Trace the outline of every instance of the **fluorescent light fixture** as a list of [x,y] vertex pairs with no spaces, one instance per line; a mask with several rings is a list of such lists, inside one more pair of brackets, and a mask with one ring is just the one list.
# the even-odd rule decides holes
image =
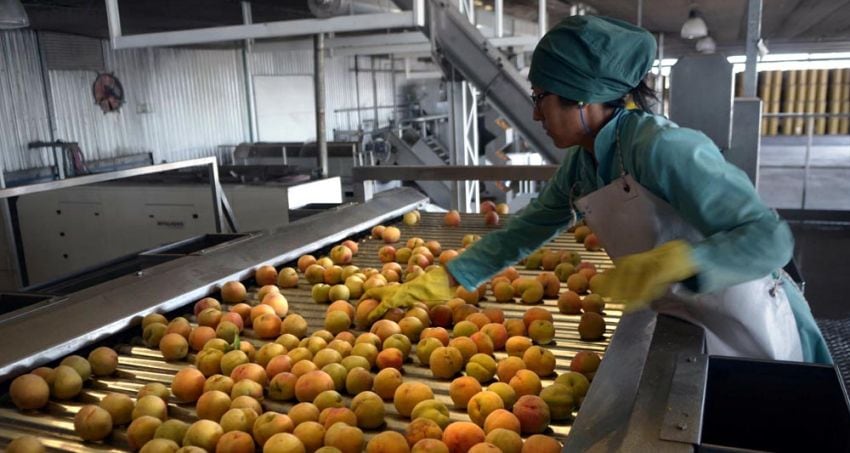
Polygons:
[[705,37],[708,35],[708,29],[704,20],[695,7],[692,7],[689,13],[689,17],[683,25],[681,31],[681,37],[685,39],[697,39]]
[[29,21],[25,9],[19,0],[0,0],[0,30],[8,30],[22,28],[29,26]]
[[714,40],[711,36],[706,36],[696,41],[696,50],[701,53],[706,54],[713,54],[716,50],[716,44]]

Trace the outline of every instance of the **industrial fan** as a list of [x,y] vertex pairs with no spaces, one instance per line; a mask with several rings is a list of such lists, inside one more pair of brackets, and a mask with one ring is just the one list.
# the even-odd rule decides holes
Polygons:
[[125,99],[123,86],[117,78],[111,73],[100,73],[94,81],[92,89],[95,103],[100,106],[101,110],[105,113],[116,111],[123,105]]

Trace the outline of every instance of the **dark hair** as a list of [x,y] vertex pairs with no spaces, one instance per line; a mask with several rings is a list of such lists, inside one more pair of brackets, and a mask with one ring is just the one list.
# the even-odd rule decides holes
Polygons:
[[[614,108],[620,108],[625,107],[626,99],[630,97],[633,102],[637,105],[639,109],[650,112],[652,107],[659,101],[653,89],[643,79],[639,84],[623,97],[615,100],[604,102],[603,105]],[[566,107],[578,105],[578,101],[571,100],[558,96],[562,106]]]

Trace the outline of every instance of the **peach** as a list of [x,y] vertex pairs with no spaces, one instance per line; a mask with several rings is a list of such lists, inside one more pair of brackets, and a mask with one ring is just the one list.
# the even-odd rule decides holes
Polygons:
[[345,388],[347,393],[351,395],[356,395],[362,392],[371,390],[373,385],[374,380],[369,371],[362,368],[356,368],[348,372],[345,379]]
[[448,447],[440,440],[428,438],[419,441],[414,444],[411,449],[411,453],[449,453]]
[[580,314],[582,309],[582,301],[580,297],[575,291],[567,290],[560,294],[558,300],[558,306],[560,313],[564,314],[575,315]]
[[492,290],[496,301],[501,303],[508,302],[512,302],[514,297],[514,290],[510,282],[504,281],[499,281],[494,284]]
[[278,374],[291,371],[292,366],[293,362],[291,357],[283,354],[272,357],[269,361],[266,366],[266,372],[267,376],[272,378]]
[[508,332],[502,323],[491,322],[483,326],[480,331],[483,334],[488,336],[492,340],[494,350],[501,350],[503,349],[508,338]]
[[404,382],[396,388],[393,398],[393,402],[399,414],[405,417],[410,417],[413,409],[419,402],[426,400],[433,399],[434,395],[431,389],[428,385],[418,382]]
[[510,210],[509,204],[505,203],[498,203],[496,206],[496,212],[501,215],[505,215],[509,214]]
[[255,446],[252,437],[248,433],[239,431],[229,431],[231,432],[226,432],[220,437],[216,447],[216,453],[221,453],[225,452],[232,453],[253,453],[255,450]]
[[132,414],[135,404],[133,400],[127,395],[119,393],[108,393],[100,402],[99,406],[111,414],[113,425],[123,425],[132,421]]
[[[560,262],[561,257],[561,253],[557,251],[547,250],[542,253],[541,259],[541,266],[544,271],[553,271]],[[548,274],[548,272],[544,272],[543,274]]]
[[592,312],[601,314],[604,311],[605,303],[602,297],[598,294],[588,294],[581,302],[581,307],[584,312]]
[[297,267],[300,272],[304,273],[309,266],[316,263],[316,258],[312,255],[302,255],[297,261]]
[[554,354],[548,349],[537,346],[533,346],[528,348],[523,355],[523,361],[528,369],[532,371],[541,377],[545,377],[549,376],[554,372],[556,361]]
[[262,304],[271,306],[274,310],[277,316],[282,318],[286,316],[288,312],[288,302],[285,296],[279,293],[270,293],[265,296],[262,300]]
[[85,441],[98,441],[107,437],[112,431],[113,423],[110,413],[98,406],[92,405],[85,405],[76,414],[74,418],[74,428],[76,433]]
[[385,243],[389,244],[398,242],[401,237],[401,232],[398,228],[393,226],[390,226],[385,228],[382,234],[382,239]]
[[543,345],[553,343],[555,332],[554,324],[550,321],[544,320],[535,320],[530,324],[528,331],[529,335],[535,343]]
[[572,358],[570,365],[570,370],[581,373],[591,381],[601,362],[601,358],[595,352],[587,351],[580,351]]
[[236,383],[246,379],[254,381],[263,386],[267,385],[268,379],[265,369],[261,365],[254,363],[246,363],[239,365],[233,369],[230,375],[231,379]]
[[296,426],[293,431],[293,435],[300,440],[307,452],[312,452],[323,446],[325,431],[324,426],[317,422],[307,421]]
[[221,294],[223,302],[233,304],[241,302],[245,300],[247,293],[245,286],[240,281],[227,281],[221,288]]
[[223,393],[230,394],[232,390],[233,384],[233,380],[229,376],[225,376],[220,374],[217,374],[210,376],[206,379],[203,390],[204,393],[216,390],[222,391]]
[[315,284],[324,282],[324,276],[325,268],[318,264],[312,264],[304,271],[305,279],[311,284]]
[[243,380],[234,384],[231,390],[230,396],[233,399],[243,396],[248,396],[258,400],[263,399],[263,387],[255,381],[249,380]]
[[242,395],[232,399],[231,409],[249,409],[253,411],[257,414],[262,413],[263,409],[258,400],[250,396],[246,395]]
[[456,210],[450,210],[444,217],[444,225],[446,226],[455,227],[459,226],[461,222],[461,218],[460,213]]
[[527,337],[516,336],[508,338],[506,342],[506,352],[511,356],[516,356],[521,357],[527,349],[533,345],[532,340]]
[[579,273],[577,273],[570,276],[567,280],[567,286],[570,290],[575,292],[579,294],[586,294],[589,288],[588,280],[585,276]]
[[381,239],[384,231],[386,227],[382,225],[377,225],[372,228],[371,233],[372,238],[377,239]]
[[291,372],[299,378],[304,375],[310,372],[315,371],[319,369],[314,363],[308,360],[302,360],[295,363],[292,368]]
[[585,238],[592,233],[591,229],[585,225],[581,225],[576,228],[573,232],[575,239],[576,243],[583,243]]
[[[385,431],[374,436],[366,445],[366,453],[409,453],[410,450],[405,438],[400,433],[393,431]],[[407,225],[407,219],[409,212],[405,216],[405,222]],[[414,219],[414,224],[419,219]]]
[[600,273],[595,275],[590,278],[589,283],[589,290],[596,294],[605,295],[604,292],[608,276],[604,273]]
[[255,306],[250,309],[250,313],[249,315],[252,322],[261,315],[266,314],[275,314],[274,308],[269,305],[260,304]]
[[230,396],[218,390],[203,393],[197,401],[196,410],[198,418],[203,419],[211,420],[215,422],[219,422],[221,418],[229,409],[232,402]]
[[276,282],[278,274],[274,266],[268,265],[262,265],[256,269],[254,277],[257,284],[261,286],[268,285],[274,285]]
[[376,393],[369,391],[364,391],[358,394],[352,399],[351,408],[356,417],[357,426],[364,429],[376,429],[383,425],[385,421],[385,408],[382,398]]
[[405,433],[405,438],[408,445],[414,445],[424,439],[434,439],[438,440],[442,439],[443,430],[435,421],[428,418],[415,418],[407,427]]
[[467,411],[473,423],[483,427],[486,419],[492,412],[498,409],[504,409],[504,405],[503,401],[499,395],[493,392],[487,391],[482,391],[472,397],[468,403],[467,407]]
[[575,407],[575,399],[569,387],[565,385],[556,383],[543,389],[540,393],[540,397],[546,404],[549,408],[552,420],[560,421],[570,419],[572,411]]
[[326,429],[336,423],[341,422],[351,426],[357,426],[357,416],[352,410],[345,407],[329,407],[321,411],[318,422],[323,425]]
[[544,288],[542,283],[535,279],[528,277],[521,277],[514,281],[515,285],[515,289],[521,299],[521,302],[525,304],[533,304],[540,303],[544,295]]
[[485,223],[487,225],[491,226],[495,226],[499,224],[500,219],[498,213],[495,212],[495,211],[491,211],[486,213],[484,217]]
[[378,251],[378,256],[381,263],[389,263],[394,261],[396,256],[396,248],[390,245],[386,245],[381,247]]
[[298,283],[298,276],[297,272],[294,268],[290,267],[284,267],[277,276],[276,283],[280,288],[293,288],[297,287]]
[[521,427],[519,419],[511,412],[505,409],[496,409],[489,413],[486,418],[483,425],[484,431],[489,434],[493,430],[501,428],[516,432],[518,435],[521,431]]
[[358,453],[362,452],[364,445],[364,437],[362,431],[358,428],[341,423],[337,423],[327,428],[324,441],[326,446],[335,447],[342,453]]
[[281,329],[281,319],[276,314],[266,313],[261,315],[254,320],[253,325],[254,331],[257,336],[261,338],[274,338],[280,335]]
[[450,417],[448,408],[440,401],[433,399],[429,399],[420,402],[414,407],[411,413],[411,419],[425,418],[434,421],[442,429],[446,427],[450,422]]
[[448,347],[438,347],[432,352],[429,358],[429,366],[432,372],[433,376],[439,379],[448,379],[459,373],[463,366],[463,357],[460,351],[456,348],[450,346]]
[[606,326],[604,318],[600,314],[593,312],[586,312],[581,317],[578,328],[581,340],[590,341],[601,340],[604,336]]
[[328,257],[327,256],[323,256],[318,259],[317,259],[316,263],[326,269],[333,267],[334,265],[333,261]]
[[220,420],[220,424],[224,432],[228,433],[232,431],[240,431],[246,433],[251,432],[254,423],[258,415],[253,409],[247,408],[232,408],[224,413]]
[[281,433],[291,433],[295,427],[293,422],[289,416],[272,411],[268,411],[259,416],[254,423],[252,430],[253,437],[259,447],[264,446],[269,439],[276,434]]
[[139,399],[143,398],[144,396],[151,395],[155,396],[163,400],[163,401],[167,401],[171,393],[169,389],[163,384],[156,382],[144,385],[138,392],[136,397]]
[[131,418],[135,420],[141,417],[148,416],[154,417],[160,420],[165,420],[167,417],[167,406],[165,401],[158,397],[153,395],[147,395],[138,399],[134,408],[131,414]]
[[572,263],[566,262],[561,262],[554,268],[554,273],[560,282],[566,282],[570,275],[575,274],[575,267]]
[[560,384],[566,386],[570,391],[574,398],[576,405],[577,405],[584,399],[589,387],[589,380],[582,374],[577,372],[572,371],[559,375],[555,380],[555,384]]
[[544,289],[544,298],[557,298],[560,290],[560,281],[554,273],[550,272],[541,272],[537,277],[538,281],[542,282]]
[[528,328],[534,320],[539,320],[537,319],[553,322],[554,319],[552,313],[548,310],[544,308],[540,307],[532,307],[525,311],[523,315],[523,321],[525,324],[526,328]]
[[206,308],[200,312],[197,316],[197,321],[200,326],[206,326],[210,327],[215,328],[221,320],[222,314],[221,310],[214,308]]
[[482,332],[476,332],[469,337],[475,344],[479,353],[487,354],[492,355],[494,352],[494,346],[493,342],[490,337]]
[[377,355],[376,364],[379,369],[390,368],[395,368],[401,370],[404,362],[404,357],[401,351],[396,348],[388,348],[383,350]]
[[583,243],[586,250],[591,251],[599,251],[602,247],[598,238],[595,234],[591,233],[584,239]]
[[490,381],[494,376],[497,370],[497,364],[491,355],[481,353],[473,355],[466,366],[466,372],[468,376],[472,376],[480,382],[483,383]]
[[314,422],[318,422],[320,414],[320,412],[316,406],[311,403],[299,403],[295,405],[289,410],[288,415],[296,427],[302,423],[310,421]]
[[434,257],[439,257],[442,253],[442,246],[438,241],[434,240],[430,240],[425,242],[424,246],[429,250],[432,256],[432,261],[434,261]]
[[162,423],[160,419],[149,416],[141,416],[141,417],[134,419],[127,429],[126,433],[128,446],[133,450],[139,450],[147,443],[153,439],[156,431]]
[[540,434],[536,434],[529,437],[526,441],[521,452],[522,453],[561,453],[562,445],[554,438]]
[[199,351],[203,349],[205,344],[210,340],[216,337],[216,332],[212,327],[204,326],[200,326],[192,330],[190,334],[188,343],[192,350]]
[[[452,310],[453,321],[455,324],[459,323],[464,322],[467,317],[472,314],[480,311],[476,306],[465,303],[455,306]],[[476,328],[467,334],[470,334],[478,330],[477,326],[472,325]],[[461,300],[460,298],[455,300]]]
[[281,322],[279,334],[290,334],[298,338],[302,338],[306,336],[308,325],[306,320],[301,315],[295,314],[290,314]]
[[498,394],[502,399],[506,409],[511,409],[517,398],[515,390],[508,383],[504,382],[495,382],[489,386],[488,386],[487,390]]
[[353,256],[352,250],[344,245],[339,245],[332,248],[329,255],[334,264],[341,265],[350,264]]
[[497,374],[500,381],[506,383],[512,379],[518,370],[527,369],[524,361],[520,357],[514,356],[510,356],[499,361],[497,365]]
[[320,392],[327,390],[332,390],[336,387],[333,379],[325,372],[317,370],[309,372],[298,378],[295,388],[295,394],[297,399],[301,402],[312,402]]
[[523,369],[516,371],[515,375],[510,379],[509,384],[515,391],[518,397],[529,395],[538,395],[542,388],[540,377],[532,371],[527,369]]
[[458,256],[460,254],[455,250],[444,250],[439,255],[439,259],[440,264],[444,266],[450,261]]
[[203,391],[204,385],[206,380],[203,374],[198,370],[194,368],[182,368],[175,376],[172,381],[171,390],[174,395],[178,400],[186,402],[192,402],[197,401]]
[[316,283],[311,289],[311,296],[314,302],[319,303],[326,303],[330,302],[330,293],[331,285],[324,283]]
[[357,254],[359,250],[359,246],[357,242],[354,241],[349,239],[342,242],[341,245],[348,247],[351,251],[353,255]]
[[[167,325],[168,321],[166,317],[159,313],[150,313],[142,318],[142,328],[143,330],[147,327],[152,324],[160,324]],[[195,314],[199,313],[201,309],[208,307],[203,305],[200,309],[197,309],[197,305],[200,301],[196,305],[196,309]],[[211,299],[217,302],[214,298],[208,298]]]
[[[420,334],[426,326],[420,318],[409,314],[410,312],[402,319],[398,323],[403,335],[409,339],[409,341],[419,341]],[[424,310],[416,308],[415,310]],[[427,320],[427,313],[426,318]]]
[[502,428],[497,428],[492,431],[488,432],[486,436],[486,441],[496,446],[504,453],[521,453],[523,446],[523,440],[517,432]]
[[481,427],[471,422],[454,422],[447,426],[443,433],[443,441],[448,448],[450,453],[466,453],[473,446],[485,440],[485,434]]
[[462,241],[462,245],[465,249],[471,245],[475,242],[481,239],[481,236],[477,234],[467,234],[463,236]]
[[470,376],[465,376],[454,379],[449,387],[449,394],[455,406],[459,408],[466,408],[468,403],[471,398],[482,390],[480,382],[476,379]]
[[398,369],[390,368],[386,368],[377,373],[374,379],[372,390],[383,399],[386,400],[393,399],[396,392],[403,382],[402,376]]
[[[457,348],[461,353],[464,363],[470,359],[474,355],[479,351],[474,341],[468,337],[456,337],[450,340],[449,346]],[[429,352],[422,351],[428,354],[428,359],[430,359],[430,353],[433,349]],[[427,360],[422,363],[426,363],[430,364],[430,360]]]
[[378,336],[378,337],[382,343],[389,337],[394,334],[401,334],[401,329],[397,323],[393,321],[383,319],[375,322],[370,330],[370,332]]
[[522,395],[513,406],[513,414],[519,419],[521,427],[522,434],[538,434],[544,431],[549,425],[551,417],[549,407],[543,399],[535,395]]
[[487,200],[480,203],[480,212],[483,214],[496,210],[496,205],[493,201]]
[[45,406],[49,399],[50,393],[50,389],[46,381],[40,376],[33,374],[25,374],[14,379],[10,387],[9,392],[12,402],[18,409],[27,410],[39,409]]
[[504,325],[508,335],[508,338],[516,336],[524,336],[528,333],[524,322],[520,319],[509,319],[504,321],[503,325]]
[[458,286],[456,290],[455,297],[462,299],[468,304],[476,305],[481,297],[477,289],[473,290],[468,290],[462,286]]
[[229,344],[233,343],[237,335],[239,335],[240,331],[239,327],[235,324],[229,321],[221,321],[216,328],[216,337],[225,340]]

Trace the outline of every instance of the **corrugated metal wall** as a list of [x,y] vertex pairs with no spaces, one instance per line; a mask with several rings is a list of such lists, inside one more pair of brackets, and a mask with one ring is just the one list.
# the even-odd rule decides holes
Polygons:
[[[103,46],[105,64],[121,81],[126,93],[126,104],[119,113],[103,114],[92,100],[91,86],[96,74],[92,71],[70,70],[48,70],[56,139],[79,142],[87,159],[92,160],[152,151],[155,162],[180,160],[229,152],[228,146],[247,140],[250,136],[241,50],[205,50],[172,48],[113,51],[105,40]],[[36,33],[29,31],[0,32],[0,151],[6,171],[51,165],[46,151],[28,151],[25,145],[32,140],[51,140]],[[360,57],[360,77],[355,77],[353,56],[331,56],[326,65],[328,139],[334,139],[334,129],[357,129],[357,114],[336,111],[356,107],[358,86],[360,93],[361,120],[373,119],[375,99],[369,57]],[[313,73],[312,49],[253,53],[250,66],[253,75],[309,75]],[[377,103],[382,106],[393,105],[393,83],[389,59],[376,58]],[[394,116],[392,109],[382,108],[379,112],[379,123],[384,126]],[[401,75],[396,82],[400,86],[404,79]]]
[[48,164],[49,160],[46,151],[27,150],[27,143],[38,140],[50,140],[49,124],[41,73],[36,35],[30,32],[0,32],[0,153],[5,171],[44,166]]

